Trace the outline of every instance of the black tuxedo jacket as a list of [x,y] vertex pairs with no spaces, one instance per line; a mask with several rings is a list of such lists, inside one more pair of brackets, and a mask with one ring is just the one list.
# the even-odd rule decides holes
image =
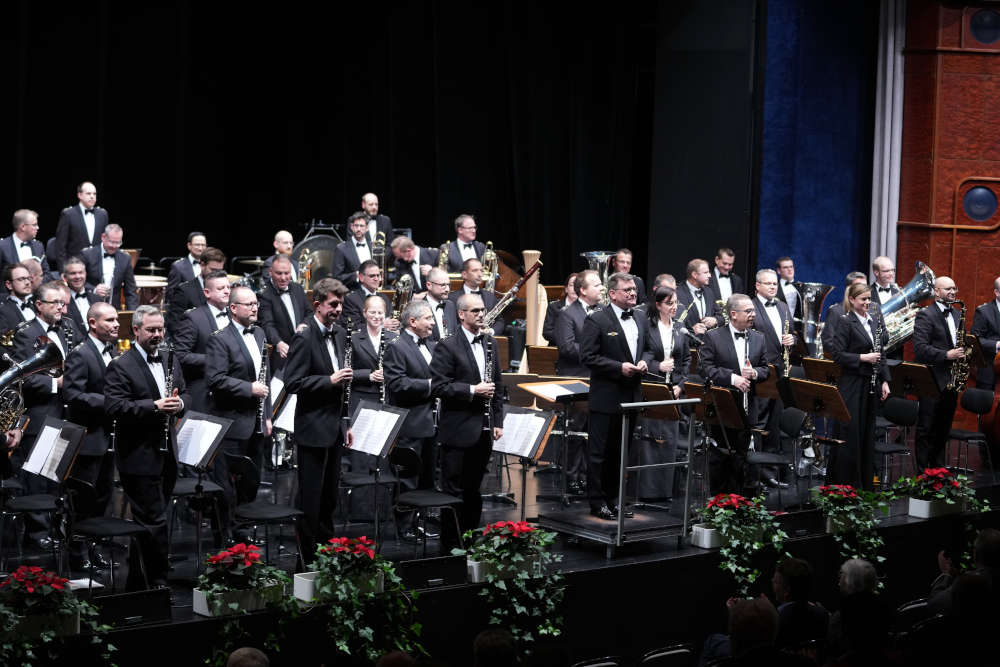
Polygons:
[[[277,253],[275,253],[265,259],[263,264],[261,267],[261,273],[264,278],[264,283],[267,285],[271,285],[270,274],[270,269],[274,260],[278,257]],[[292,273],[292,282],[298,282],[298,266],[297,262],[293,260],[291,256],[288,257],[291,263]]]
[[[295,438],[298,445],[329,448],[343,445],[346,428],[342,420],[343,383],[335,385],[330,382],[330,376],[334,371],[323,332],[313,316],[307,320],[308,327],[294,336],[285,365],[284,375],[287,391],[297,394],[295,414]],[[346,342],[346,331],[337,325],[333,325],[335,351],[339,366],[343,368],[343,359]]]
[[216,329],[229,326],[230,320],[226,318],[214,318],[208,304],[189,310],[180,320],[173,338],[175,349],[183,371],[188,391],[192,400],[190,408],[200,412],[209,412],[208,384],[206,378],[206,353],[209,341]]
[[972,325],[970,332],[978,337],[983,350],[983,355],[986,362],[977,372],[977,382],[990,385],[995,384],[995,376],[992,364],[993,359],[996,355],[997,342],[1000,338],[1000,312],[994,299],[977,307],[973,317]]
[[[17,250],[18,245],[21,242],[12,235],[0,239],[0,276],[7,265],[18,263],[20,260]],[[30,247],[31,255],[34,257],[40,258],[43,274],[46,281],[50,279],[52,273],[42,243],[36,239],[28,241]]]
[[[288,288],[296,321],[292,322],[276,288],[270,283],[258,294],[259,308],[259,324],[263,328],[269,343],[276,346],[280,341],[290,344],[295,334],[295,328],[307,318],[312,316],[312,310],[304,290],[298,283],[290,282]],[[278,355],[273,355],[274,368],[281,368],[285,362]]]
[[[104,387],[106,411],[108,418],[116,421],[116,462],[120,473],[127,474],[157,476],[162,474],[167,463],[175,461],[176,429],[170,429],[170,446],[166,452],[160,451],[164,441],[165,414],[158,411],[153,403],[162,397],[148,365],[136,346],[132,349],[116,358],[107,368]],[[175,418],[181,417],[192,399],[187,392],[179,360],[175,353],[172,371],[174,386],[185,407]],[[168,353],[161,348],[161,362],[166,376]]]
[[[431,365],[433,392],[441,401],[439,439],[442,445],[461,448],[473,447],[480,439],[485,421],[484,415],[487,408],[487,401],[472,394],[470,387],[482,381],[471,346],[463,332],[457,331],[452,335],[440,341],[434,350]],[[503,427],[502,378],[499,365],[499,357],[495,349],[496,342],[489,338],[489,344],[494,346],[492,369],[495,392],[488,406],[494,427]],[[488,342],[484,339],[484,347]]]
[[[124,290],[125,303],[124,310],[135,310],[139,304],[135,280],[130,257],[126,253],[119,251],[114,254],[115,266],[110,287],[111,291],[110,302],[116,309],[123,310],[119,295],[120,290]],[[86,266],[87,281],[90,285],[95,286],[103,282],[102,264],[104,251],[101,245],[85,249],[81,254]]]
[[[771,321],[766,313],[766,309],[756,295],[752,300],[755,311],[755,317],[753,329],[762,333],[764,337],[765,347],[765,359],[767,363],[774,364],[776,371],[780,376],[784,370],[783,356],[784,348],[779,341],[784,331],[775,331]],[[794,327],[790,317],[788,306],[784,302],[776,300],[776,307],[783,327],[787,321],[790,333],[794,331]]]
[[[744,291],[745,287],[743,279],[734,273],[730,271],[730,282],[733,293],[741,293],[753,297],[754,295],[748,294]],[[710,276],[709,287],[711,287],[717,298],[721,298],[721,291],[719,287],[719,281],[716,275],[716,269],[713,267],[710,271]]]
[[[365,322],[363,312],[365,297],[364,289],[360,287],[349,292],[345,298],[342,313],[338,322],[342,327],[351,329],[355,331],[365,326]],[[392,317],[390,300],[387,296],[381,295],[385,304],[386,318]]]
[[82,332],[87,332],[89,328],[86,318],[87,313],[92,304],[102,300],[94,292],[90,285],[85,285],[84,288],[85,299],[76,299],[76,296],[71,297],[71,302],[67,307],[67,314]]
[[[378,369],[378,363],[379,351],[368,336],[367,327],[351,334],[353,353],[352,367],[354,372],[352,385],[351,402],[352,415],[354,406],[361,400],[365,399],[377,402],[380,400],[380,384],[371,381],[370,376],[373,371]],[[399,334],[383,330],[385,350]],[[383,351],[383,368],[384,366],[384,355]]]
[[[446,299],[437,305],[444,305],[442,319],[443,323],[447,330],[449,337],[455,334],[458,330],[460,326],[457,314],[457,308],[455,302]],[[430,337],[433,341],[440,341],[442,338],[442,332],[440,331],[435,317],[435,322],[433,330]],[[433,309],[437,307],[428,301],[428,305]]]
[[[949,328],[936,302],[918,311],[914,321],[913,338],[912,336],[915,362],[930,365],[939,387],[942,391],[950,380],[952,362],[946,359],[946,352],[954,347]],[[952,318],[957,330],[959,315],[954,308],[950,308],[948,314]]]
[[590,371],[590,383],[589,404],[592,411],[611,414],[621,413],[620,404],[640,400],[642,373],[627,377],[621,373],[622,362],[636,363],[641,360],[649,333],[649,321],[645,316],[633,317],[639,330],[635,357],[631,354],[621,322],[614,312],[613,307],[609,305],[601,310],[593,312],[584,321],[579,345],[581,361]]
[[[686,282],[681,282],[676,289],[678,304],[678,316],[687,309],[683,322],[689,329],[701,321],[697,305],[692,305],[693,297]],[[705,302],[705,317],[714,317],[718,319],[721,326],[722,311],[716,303],[719,295],[709,286],[702,288]]]
[[[842,391],[847,387],[853,391],[867,390],[873,370],[873,364],[860,361],[860,355],[874,351],[874,347],[863,324],[853,312],[843,316],[837,326],[833,351],[833,359],[842,369],[840,384]],[[880,382],[891,380],[888,366],[884,361],[880,366]],[[888,344],[889,335],[882,326],[881,335],[881,343],[883,347]],[[877,328],[876,322],[873,318],[873,328]],[[852,376],[851,380],[846,376]]]
[[[233,322],[228,326],[214,332],[208,342],[205,357],[205,374],[209,390],[209,411],[213,414],[233,421],[225,437],[234,440],[245,440],[253,434],[256,425],[259,402],[251,393],[251,384],[259,378],[251,357],[243,342],[239,325]],[[255,327],[252,333],[258,351],[266,344],[265,334],[260,327]],[[266,417],[270,415],[270,401],[266,397],[264,408]],[[261,353],[262,363],[266,354]]]
[[[414,281],[414,293],[422,292],[426,290],[425,283],[426,276],[422,275],[418,279],[413,276],[413,272],[410,263],[398,258],[394,258],[393,263],[395,274],[395,280],[398,280],[401,275],[405,274],[409,275]],[[415,262],[421,265],[427,265],[436,266],[438,261],[438,251],[422,247],[419,247],[418,258]]]
[[[394,406],[404,408],[409,411],[401,431],[408,437],[421,438],[434,436],[433,407],[434,403],[432,390],[430,365],[426,363],[411,335],[404,331],[386,348],[383,365],[388,393],[388,402]],[[428,337],[426,345],[433,355],[437,343]]]
[[[706,332],[704,345],[699,348],[701,369],[701,375],[717,386],[732,388],[732,375],[740,375],[741,371],[733,338],[729,327],[725,326]],[[757,372],[758,376],[754,384],[766,380],[768,376],[764,337],[761,333],[749,328],[749,351],[748,358],[752,366]],[[751,397],[755,393],[751,389]]]
[[584,325],[587,316],[583,302],[578,300],[559,312],[556,329],[556,339],[558,343],[557,371],[559,375],[575,377],[590,377],[590,369],[585,366],[581,358],[580,343]]
[[659,362],[664,361],[668,352],[674,359],[674,367],[670,374],[670,383],[676,386],[681,385],[686,381],[691,359],[689,340],[682,332],[682,325],[678,322],[672,322],[673,334],[673,340],[671,350],[665,351],[663,341],[656,321],[649,321],[648,326],[648,334],[642,358],[646,361],[650,371],[659,375],[664,375],[659,369]]
[[205,305],[207,300],[204,294],[204,288],[199,279],[195,278],[177,285],[172,292],[168,293],[169,306],[166,318],[166,325],[168,332],[171,336],[176,335],[177,328],[185,313],[192,308]]
[[66,359],[63,380],[63,393],[67,408],[67,420],[84,427],[86,431],[79,454],[101,456],[107,452],[111,425],[104,408],[104,389],[106,368],[102,358],[103,347],[99,349],[89,337],[75,348]]
[[[46,373],[37,373],[24,378],[22,393],[27,415],[30,421],[24,433],[25,438],[33,437],[40,431],[46,416],[62,418],[64,401],[62,390],[52,392],[54,379]],[[50,338],[54,336],[59,339],[64,354],[68,353],[69,347],[62,331],[54,332],[47,332],[47,325],[36,317],[31,323],[14,336],[12,357],[19,361],[24,361],[36,353],[35,345],[39,337],[46,336]]]
[[[496,305],[498,300],[495,294],[481,287],[480,294],[487,312],[493,309]],[[492,329],[494,335],[503,335],[505,327],[505,322],[502,317],[498,317],[494,322]],[[456,307],[456,319],[457,317],[457,311],[458,299],[465,293],[464,289],[460,289],[448,294],[448,300],[454,303]]]
[[[173,262],[170,267],[168,275],[167,289],[168,293],[182,283],[196,278],[194,268],[188,258],[187,253],[185,256]],[[199,265],[198,272],[201,270]]]
[[68,257],[80,254],[83,249],[99,244],[101,236],[108,223],[108,214],[106,210],[98,206],[94,206],[94,219],[95,223],[93,237],[88,237],[82,209],[78,204],[63,209],[57,222],[55,250],[56,269],[61,269],[63,263]]
[[[385,243],[388,253],[388,247],[393,239],[393,229],[390,217],[380,213],[376,215],[376,234],[381,231],[385,236]],[[372,248],[375,240],[370,233],[366,232],[367,241],[370,249]]]
[[[331,277],[338,279],[350,289],[355,289],[360,287],[357,275],[361,263],[353,236],[346,241],[339,243],[335,249]],[[368,245],[370,254],[373,246]]]
[[[448,273],[456,273],[461,272],[463,261],[457,239],[451,241],[449,245],[447,268]],[[481,260],[486,248],[485,244],[478,241],[472,241],[473,247],[477,258]]]
[[548,303],[545,317],[543,325],[543,335],[549,346],[558,347],[559,343],[558,332],[558,323],[560,314],[565,305],[565,299],[559,299]]
[[[796,300],[796,304],[793,316],[795,318],[802,318],[803,308],[801,294],[798,294],[798,298]],[[781,278],[779,276],[778,283],[778,287],[776,297],[779,300],[788,305],[782,286]]]
[[833,359],[833,349],[835,345],[836,335],[836,330],[844,314],[842,303],[838,302],[830,306],[828,310],[825,318],[821,335],[824,357],[826,359]]
[[7,331],[17,326],[26,320],[23,309],[14,301],[8,296],[0,300],[0,333]]

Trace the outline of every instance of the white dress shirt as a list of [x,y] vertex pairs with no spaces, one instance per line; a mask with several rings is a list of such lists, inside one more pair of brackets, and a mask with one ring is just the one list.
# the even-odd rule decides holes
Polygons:
[[254,381],[260,375],[262,360],[261,349],[257,346],[255,337],[252,332],[248,332],[248,329],[237,323],[236,326],[241,336],[242,341],[251,357],[254,365]]
[[[217,330],[229,325],[230,324],[229,311],[219,309],[210,303],[208,305],[211,315],[211,320],[213,329]],[[225,317],[219,317],[220,312],[221,313],[225,314]]]
[[950,307],[936,301],[935,303],[939,310],[939,313],[944,313],[945,311],[949,311],[949,316],[945,318],[951,337],[951,343],[953,347],[956,345],[956,328],[954,318],[950,311],[952,310]]
[[17,306],[20,309],[25,321],[29,321],[35,319],[36,315],[34,309],[31,307],[24,308],[25,301],[11,294],[10,298]]
[[792,284],[793,283],[780,279],[780,287],[785,297],[786,304],[788,305],[791,313],[794,314],[796,310],[797,303],[799,296],[798,292]]
[[456,239],[456,243],[459,249],[461,257],[463,261],[470,259],[477,258],[474,242],[469,242],[469,247],[466,247],[466,245],[463,241]]
[[[330,356],[334,373],[340,370],[333,339],[331,338],[324,338],[328,352]],[[321,332],[328,332],[332,330],[332,328],[328,329],[314,314],[314,319]]]
[[633,363],[637,362],[638,327],[635,321],[635,314],[633,310],[633,316],[628,318],[622,318],[623,309],[612,303],[610,305],[615,316],[618,320],[624,332],[631,356],[631,360]]
[[115,253],[111,253],[110,257],[105,256],[106,254],[102,246],[101,250],[102,254],[102,282],[109,287],[112,285],[116,260],[117,250]]
[[873,348],[875,347],[875,343],[872,328],[872,318],[868,316],[864,318],[855,311],[851,311],[861,324],[863,329],[868,336]]
[[33,257],[30,242],[26,245],[21,245],[27,241],[22,241],[16,234],[12,234],[12,238],[19,261],[23,261],[32,257]]
[[78,205],[80,209],[87,233],[88,246],[93,246],[96,242],[94,235],[96,222],[95,221],[95,217],[93,213],[87,213],[85,208],[82,203]]
[[484,343],[481,341],[477,343],[473,341],[476,335],[472,333],[463,325],[462,330],[472,350],[477,366],[480,382],[485,376],[485,352]]
[[713,271],[715,275],[716,281],[719,287],[719,296],[723,301],[727,301],[732,294],[732,286],[731,273],[725,277],[721,276],[717,267],[713,267]]
[[[747,366],[747,355],[748,351],[750,330],[749,328],[742,332],[747,334],[746,338],[736,338],[736,333],[740,333],[730,323],[729,328],[731,337],[734,345],[738,360],[739,370]],[[731,374],[731,383],[734,387],[738,379],[742,377],[742,372]]]
[[100,352],[99,356],[105,367],[109,364],[112,357],[109,351],[105,351],[106,344],[102,342],[91,334],[90,333],[89,338]]
[[438,308],[438,304],[443,304],[443,301],[440,302],[435,299],[428,293],[426,300],[430,306],[436,322],[440,336],[444,338],[446,333],[454,333],[452,332],[446,332],[443,321],[444,308]]
[[879,289],[879,287],[883,287],[877,283],[876,283],[875,291],[877,294],[880,304],[883,304],[887,301],[893,296],[891,286],[889,291],[885,292]]
[[144,363],[148,365],[149,369],[155,380],[159,394],[159,398],[165,398],[166,390],[166,386],[164,368],[165,359],[162,355],[166,354],[165,349],[159,349],[157,354],[161,356],[161,363],[149,363],[147,354],[144,348],[140,345],[135,345]]
[[[703,288],[693,285],[687,280],[685,284],[689,291],[700,319],[705,317],[706,308]],[[696,295],[696,291],[701,291],[701,296]]]
[[[428,366],[430,365],[432,356],[431,353],[426,344],[422,345],[420,343],[420,339],[411,329],[406,329],[406,333],[410,335]],[[430,383],[431,379],[428,379],[428,383]]]
[[758,294],[757,298],[764,309],[764,311],[775,332],[780,344],[783,333],[783,324],[776,303],[770,306],[765,305],[768,300]]

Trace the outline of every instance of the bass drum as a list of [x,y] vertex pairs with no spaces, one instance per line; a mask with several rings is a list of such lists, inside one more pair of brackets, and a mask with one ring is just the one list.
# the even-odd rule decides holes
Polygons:
[[332,277],[335,250],[340,241],[335,236],[316,234],[302,240],[294,247],[291,258],[301,285],[306,290],[311,290],[314,284],[323,278]]

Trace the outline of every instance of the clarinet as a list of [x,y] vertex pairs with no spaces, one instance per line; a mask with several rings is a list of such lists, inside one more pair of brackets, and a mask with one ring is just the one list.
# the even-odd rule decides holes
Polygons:
[[[874,321],[873,334],[873,351],[879,354],[879,358],[873,365],[872,374],[870,380],[870,393],[878,395],[877,387],[879,372],[881,367],[883,350],[882,341],[882,317],[873,317]],[[878,315],[877,307],[874,315]]]
[[[385,339],[384,326],[380,331],[380,335],[377,364],[377,370],[383,371],[383,363],[385,347]],[[382,382],[379,383],[380,397],[380,403],[384,405],[386,402],[386,384],[384,376]]]
[[[269,363],[269,358],[273,347],[265,341],[262,345],[261,350],[261,364],[260,371],[257,378],[257,382],[266,383],[267,378]],[[257,421],[256,433],[261,434],[266,434],[266,428],[265,405],[266,397],[258,398]]]
[[[492,337],[485,333],[483,333],[485,345],[485,360],[484,367],[483,382],[490,383],[494,382],[493,373],[493,356],[494,354]],[[483,430],[492,433],[492,429],[491,398],[486,398],[484,410]]]
[[[171,341],[166,344],[167,353],[165,375],[165,386],[164,397],[169,397],[173,395],[174,391],[173,365],[174,357],[174,348]],[[161,452],[168,452],[170,443],[170,433],[172,422],[172,415],[166,412],[164,422],[164,437],[163,444],[160,449]]]
[[[342,419],[349,427],[350,423],[350,401],[352,380],[349,380],[346,385],[343,391],[342,415]],[[352,335],[349,330],[346,340],[346,346],[344,354],[344,360],[343,369],[352,368],[353,358],[353,350]]]

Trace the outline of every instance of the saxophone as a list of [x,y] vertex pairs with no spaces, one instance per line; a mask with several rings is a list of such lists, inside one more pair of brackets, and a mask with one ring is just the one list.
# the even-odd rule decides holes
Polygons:
[[[783,372],[785,378],[788,378],[790,374],[790,346],[782,344],[783,352],[783,363],[784,367]],[[788,335],[790,331],[791,312],[788,318],[784,320],[783,330],[783,337]]]
[[[257,381],[263,383],[267,383],[267,378],[270,356],[273,346],[264,341],[261,348],[261,365]],[[267,397],[262,397],[258,399],[256,434],[266,434],[265,402]]]
[[959,304],[961,308],[959,322],[956,328],[956,347],[963,349],[963,355],[952,362],[950,380],[945,388],[950,391],[959,391],[965,388],[970,371],[970,360],[972,352],[972,346],[966,343],[965,336],[966,304],[960,300],[956,300],[947,305]]
[[[174,361],[174,347],[172,342],[167,342],[166,347],[167,353],[166,362],[164,388],[164,398],[172,396],[174,392],[173,361]],[[172,415],[166,412],[164,422],[164,440],[159,452],[168,452],[170,443],[170,433],[172,422]]]

